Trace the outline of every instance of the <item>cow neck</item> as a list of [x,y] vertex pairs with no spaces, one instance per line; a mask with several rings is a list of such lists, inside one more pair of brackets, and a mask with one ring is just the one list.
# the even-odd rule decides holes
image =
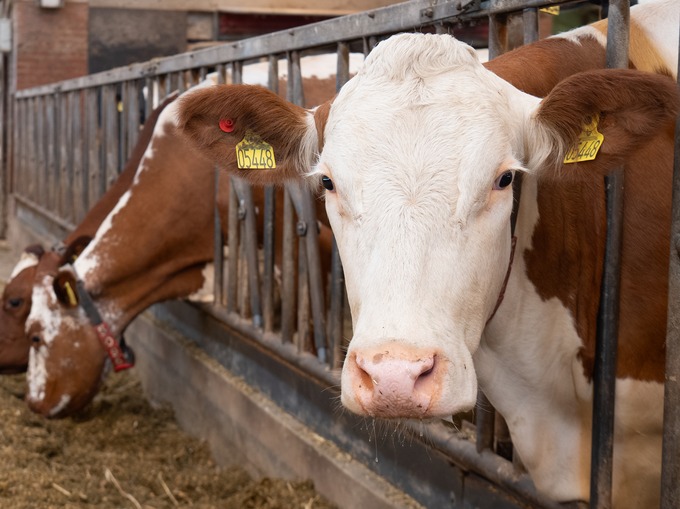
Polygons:
[[[162,117],[153,139],[132,186],[103,224],[95,238],[75,264],[95,302],[106,303],[107,317],[114,333],[123,330],[136,315],[156,302],[187,296],[201,288],[203,284],[202,270],[213,257],[214,202],[210,197],[214,196],[213,166],[188,146],[175,130],[174,125],[161,125]],[[173,109],[171,105],[164,113]]]
[[[621,278],[621,301],[617,376],[662,383],[665,363],[664,341],[666,319],[667,281],[670,222],[670,211],[660,206],[650,211],[649,203],[670,203],[672,164],[672,150],[666,150],[665,144],[672,143],[672,125],[667,132],[662,132],[630,158],[626,168],[623,252]],[[527,277],[543,300],[556,298],[569,310],[582,345],[578,354],[586,379],[592,380],[606,222],[604,181],[599,177],[582,177],[567,178],[566,182],[554,176],[538,179],[538,221],[531,235],[531,248],[522,253]],[[543,40],[502,55],[486,64],[487,68],[521,90],[539,97],[545,96],[559,81],[576,72],[605,67],[605,49],[592,37],[583,32],[578,42],[560,37]],[[660,178],[648,179],[650,161],[657,163]],[[640,43],[631,38],[631,45]]]
[[128,369],[134,366],[134,355],[131,349],[128,348],[122,335],[120,342],[114,336],[108,323],[103,320],[90,294],[85,288],[81,279],[77,278],[75,271],[71,265],[65,266],[76,275],[76,289],[78,297],[78,303],[85,313],[97,336],[102,346],[112,363],[113,368],[116,372]]

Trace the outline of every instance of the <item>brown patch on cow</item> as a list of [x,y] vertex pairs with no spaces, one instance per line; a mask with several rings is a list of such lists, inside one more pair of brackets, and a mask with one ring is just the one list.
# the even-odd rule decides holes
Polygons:
[[544,101],[538,116],[564,139],[575,138],[585,116],[600,111],[602,116],[599,128],[606,136],[596,160],[562,167],[555,173],[548,172],[539,184],[538,202],[540,219],[532,237],[533,249],[525,253],[528,275],[543,300],[556,297],[570,310],[583,345],[579,353],[587,379],[592,377],[606,225],[603,176],[616,166],[625,163],[624,218],[621,288],[618,376],[663,382],[670,221],[671,183],[674,123],[680,104],[675,83],[663,76],[627,70],[609,70],[577,75],[562,82]]
[[[662,382],[665,363],[665,339],[670,216],[673,122],[667,121],[650,142],[637,148],[627,161],[626,174],[618,368],[618,376]],[[596,327],[600,296],[606,227],[604,182],[601,174],[592,175],[592,163],[563,166],[558,172],[547,175],[538,182],[539,220],[532,238],[533,249],[524,253],[528,276],[543,299],[557,298],[572,314],[576,329],[583,342],[579,355],[587,378],[591,380],[595,353]],[[492,71],[524,92],[543,98],[562,80],[578,72],[605,67],[605,49],[594,37],[586,36],[578,42],[561,38],[546,39],[502,55],[484,65]],[[631,34],[631,59],[636,67],[653,70],[660,74],[672,75],[664,66],[641,64],[652,48],[637,25]],[[600,31],[607,24],[601,22],[597,27]],[[611,120],[602,118],[605,125]]]
[[[670,250],[670,207],[672,183],[672,151],[673,129],[670,122],[651,142],[637,150],[629,159],[625,169],[623,250],[622,259],[618,362],[617,376],[663,383],[668,285],[668,254]],[[553,177],[539,181],[538,203],[540,218],[532,237],[533,249],[524,253],[528,276],[543,299],[557,298],[570,310],[583,345],[579,353],[587,379],[592,379],[595,351],[597,314],[599,304],[606,229],[605,192],[603,179],[598,176],[584,177],[565,183]]]
[[[239,176],[259,184],[282,183],[299,177],[300,171],[308,168],[300,168],[300,143],[307,131],[306,110],[283,100],[274,93],[262,87],[250,85],[218,85],[193,92],[180,99],[179,126],[194,143],[197,153],[231,172],[238,172],[235,146],[244,139],[246,131],[252,131],[273,147],[277,165],[274,170],[249,170],[240,172]],[[221,118],[231,119],[234,123],[234,131],[230,133],[221,132],[218,124]]]
[[530,45],[524,46],[499,56],[484,64],[487,68],[517,88],[529,94],[539,97],[544,97],[552,90],[555,85],[567,77],[582,71],[603,68],[605,64],[605,50],[594,37],[586,37],[577,42],[562,38],[551,38],[542,40]]
[[[629,35],[630,39],[629,50],[629,68],[671,76],[672,73],[661,56],[657,48],[652,43],[646,34],[644,29],[631,17],[630,22],[630,31]],[[604,19],[593,24],[591,26],[606,36],[608,27],[608,19]]]

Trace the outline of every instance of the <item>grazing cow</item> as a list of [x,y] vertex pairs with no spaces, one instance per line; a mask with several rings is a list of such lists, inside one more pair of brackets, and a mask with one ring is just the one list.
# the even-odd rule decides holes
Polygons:
[[[254,182],[267,183],[304,178],[325,188],[326,208],[341,254],[354,329],[341,376],[342,404],[360,415],[390,418],[423,418],[445,416],[474,407],[478,384],[507,420],[515,448],[540,491],[559,501],[588,500],[589,492],[593,355],[606,226],[603,175],[626,162],[620,340],[618,362],[614,464],[614,507],[658,507],[670,214],[673,126],[678,109],[677,74],[677,48],[680,1],[665,0],[640,4],[631,11],[631,68],[646,70],[604,70],[606,21],[519,49],[482,66],[470,47],[446,35],[400,34],[379,44],[334,100],[312,111],[296,107],[257,87],[225,86],[202,91],[179,101],[180,125],[197,150],[220,166]],[[268,171],[238,170],[235,146],[250,132],[271,146],[278,167]],[[514,240],[511,236],[512,182],[518,172],[524,175]],[[581,134],[592,136],[579,142],[577,163],[562,164]],[[230,119],[236,129],[230,134],[218,130],[220,119]]]
[[[41,245],[32,245],[25,249],[20,260],[14,268],[2,294],[2,308],[0,312],[0,373],[4,374],[24,372],[27,367],[31,342],[25,331],[26,321],[31,308],[31,295],[37,267],[44,256],[60,260],[61,254],[54,251],[46,253]],[[146,121],[130,158],[116,181],[86,215],[83,220],[63,242],[64,247],[75,253],[79,252],[94,235],[100,224],[132,182],[138,166],[150,140],[158,117],[163,109],[176,98],[177,94],[171,94],[152,113]]]
[[[32,296],[33,304],[27,323],[27,334],[33,342],[29,359],[27,404],[34,411],[48,417],[64,417],[84,407],[96,395],[109,358],[115,370],[128,363],[120,354],[116,342],[132,319],[151,305],[165,300],[188,297],[200,300],[213,297],[212,264],[214,253],[214,164],[205,157],[196,155],[185,138],[179,135],[176,123],[177,110],[174,103],[163,111],[132,184],[103,222],[93,239],[72,265],[63,267],[63,260],[55,260],[50,264],[40,264],[36,273]],[[230,179],[222,178],[219,183],[219,205],[225,239]],[[321,245],[323,260],[330,260],[330,228],[322,226]],[[265,200],[261,188],[254,193],[256,209],[263,210]],[[283,230],[281,211],[275,226],[280,235]],[[107,331],[93,326],[100,320],[106,323]],[[93,308],[99,316],[94,319],[86,311]],[[111,351],[101,347],[108,342],[114,347]],[[280,195],[276,202],[281,208],[283,201]]]

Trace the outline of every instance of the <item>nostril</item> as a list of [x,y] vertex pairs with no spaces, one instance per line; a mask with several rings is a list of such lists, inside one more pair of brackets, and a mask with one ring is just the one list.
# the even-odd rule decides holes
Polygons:
[[378,382],[366,371],[363,360],[359,356],[353,355],[352,361],[359,376],[359,389],[362,389],[372,391],[374,386]]
[[414,388],[415,391],[419,391],[430,392],[436,384],[434,373],[437,366],[437,360],[436,355],[423,364],[423,370],[417,377],[415,381]]

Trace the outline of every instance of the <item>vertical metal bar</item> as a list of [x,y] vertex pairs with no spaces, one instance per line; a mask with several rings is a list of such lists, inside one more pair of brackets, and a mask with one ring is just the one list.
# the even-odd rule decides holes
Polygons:
[[45,191],[45,204],[47,209],[51,211],[56,211],[56,191],[57,187],[55,183],[57,172],[56,159],[56,127],[55,94],[48,94],[46,98],[45,108],[46,120],[45,138],[46,162],[45,168],[46,174],[47,188]]
[[[239,257],[239,208],[238,197],[234,187],[234,179],[230,178],[228,233],[228,246],[227,289],[227,310],[234,313],[238,307]],[[241,67],[239,62],[232,62],[233,75],[238,75],[238,80],[234,83],[240,83]]]
[[[36,98],[29,98],[29,114],[30,129],[26,140],[24,149],[28,156],[27,159],[28,164],[24,178],[24,182],[25,196],[34,199],[37,193],[36,188],[36,179],[38,164],[38,148],[36,144],[38,127],[37,122],[37,103]],[[29,149],[33,146],[33,150]]]
[[124,160],[119,164],[123,167],[130,157],[138,139],[140,126],[140,93],[139,82],[135,80],[128,82],[127,111],[125,115],[127,119],[127,148]]
[[105,162],[106,161],[103,183],[103,189],[101,189],[100,198],[116,179],[119,173],[119,163],[118,165],[120,146],[120,132],[117,126],[119,119],[117,89],[117,85],[109,85],[104,88],[106,95],[106,103],[103,105],[106,112]]
[[84,159],[84,140],[82,128],[83,112],[82,103],[84,96],[84,92],[80,90],[71,93],[71,106],[72,110],[71,121],[72,145],[73,149],[72,159],[73,163],[72,171],[73,187],[73,223],[79,223],[82,219],[87,211],[86,198],[87,191],[85,184],[83,167]]
[[101,116],[100,89],[95,88],[87,89],[87,118],[86,116],[87,127],[86,131],[88,156],[87,160],[88,188],[88,209],[96,203],[98,196],[101,160],[101,147],[102,131],[100,121]]
[[263,323],[259,284],[258,247],[256,216],[251,186],[240,180],[234,180],[241,204],[245,207],[245,216],[244,221],[245,233],[244,238],[246,255],[247,269],[248,285],[253,324],[257,327],[262,327]]
[[344,310],[345,291],[344,282],[344,274],[335,237],[333,237],[332,248],[331,273],[330,302],[329,333],[329,346],[331,358],[329,361],[332,368],[340,368],[344,360],[343,352],[344,348],[343,340]]
[[294,247],[295,237],[293,231],[294,217],[293,206],[291,200],[289,190],[284,191],[283,218],[282,278],[281,301],[281,332],[282,342],[287,343],[292,342],[293,338],[296,292]]
[[219,64],[216,66],[217,82],[219,84],[224,84],[226,83],[225,78],[225,65],[223,64]]
[[[127,139],[128,123],[126,120],[129,113],[130,87],[130,81],[125,81],[114,85],[116,92],[116,134],[117,132],[115,179],[122,170],[122,166],[127,158]],[[108,188],[115,181],[110,175],[108,181]]]
[[[264,330],[269,332],[273,330],[274,320],[274,276],[275,254],[275,216],[276,204],[275,189],[271,186],[266,186],[264,190],[264,203],[263,222],[264,226],[263,237],[264,264],[263,269],[262,308]],[[278,72],[278,58],[274,55],[270,55],[268,69],[268,88],[278,94],[279,90]]]
[[[297,350],[299,353],[312,351],[309,339],[309,318],[310,296],[309,279],[307,253],[305,247],[305,237],[301,236],[298,240],[298,291],[297,314]],[[304,225],[303,221],[299,218],[297,226]]]
[[46,203],[46,197],[45,197],[47,182],[47,175],[45,169],[47,165],[45,143],[45,125],[46,121],[44,104],[45,96],[37,96],[36,101],[35,113],[36,115],[36,149],[38,154],[33,177],[36,181],[36,192],[32,198],[38,203]]
[[180,94],[186,91],[187,90],[186,83],[185,75],[184,71],[180,71],[176,73],[177,83],[177,89],[179,90]]
[[[311,304],[314,329],[314,343],[317,356],[321,362],[327,362],[327,355],[324,294],[323,276],[320,261],[318,230],[313,198],[308,190],[300,190],[300,202],[301,214],[298,218],[305,223],[305,240],[304,244],[305,256],[300,253],[300,264],[305,264],[306,268],[300,270],[301,276],[303,272],[307,275],[306,281],[300,276],[300,300],[298,304],[302,315],[308,314],[307,305],[302,297],[308,293]],[[299,52],[293,51],[290,55],[289,64],[288,83],[292,90],[292,102],[299,105],[304,105],[304,94],[302,80],[302,73]],[[303,331],[299,330],[301,337],[305,337]]]
[[156,105],[155,100],[158,80],[150,77],[147,77],[144,82],[144,85],[146,92],[144,99],[143,117],[140,122],[140,124],[144,124],[152,112]]
[[249,298],[250,294],[248,282],[248,262],[246,254],[246,232],[245,221],[246,207],[244,201],[238,192],[237,179],[232,179],[232,184],[238,196],[239,238],[240,240],[239,244],[238,257],[239,261],[238,266],[238,309],[241,317],[246,317],[250,316],[250,303]]
[[[214,212],[214,257],[213,261],[214,267],[214,305],[221,307],[225,305],[226,296],[224,276],[225,276],[224,265],[224,243],[225,239],[222,227],[221,206],[223,202],[220,198],[220,171],[218,167],[215,167],[215,190],[214,199],[215,203]],[[222,73],[219,69],[224,67],[222,64],[217,66],[218,79],[218,83],[222,83]],[[231,209],[231,203],[230,196],[226,197],[229,207],[229,212]],[[227,217],[228,227],[230,224],[230,213],[227,211]]]
[[336,90],[339,90],[349,79],[349,57],[350,53],[349,48],[349,44],[341,41],[337,46],[337,55],[336,78]]
[[25,112],[26,100],[14,100],[12,109],[13,117],[11,120],[13,128],[12,133],[12,142],[14,149],[8,155],[12,160],[12,171],[11,173],[12,185],[8,187],[8,193],[17,192],[21,187],[21,177],[24,171],[25,165],[25,155],[23,151],[23,141],[26,136],[26,132],[28,127]]
[[502,15],[493,15],[489,16],[489,41],[488,45],[489,55],[489,60],[490,60],[505,52],[507,48],[507,16],[500,14]]
[[[283,343],[292,342],[295,327],[297,284],[296,278],[295,247],[296,238],[294,234],[294,213],[290,186],[286,186],[284,201],[282,265],[281,316],[281,334]],[[291,82],[291,77],[295,74],[292,60],[293,56],[290,52],[286,54],[288,80],[286,92],[288,102],[298,103],[301,98],[295,94],[294,86]]]
[[[624,177],[623,168],[618,168],[606,177],[607,227],[604,267],[600,306],[598,317],[597,338],[593,379],[594,392],[593,411],[591,473],[591,507],[606,509],[611,507],[613,461],[612,463],[614,432],[614,409],[616,389],[616,368],[618,333],[620,274],[623,219],[623,193]],[[609,19],[606,56],[607,67],[620,68],[628,68],[629,20],[629,0],[611,0],[609,8]]]
[[234,312],[237,310],[238,288],[238,266],[239,248],[238,244],[239,236],[238,203],[238,197],[234,188],[234,179],[230,178],[229,206],[228,211],[229,215],[228,220],[228,245],[227,306],[228,312]]
[[62,103],[61,118],[61,131],[62,135],[60,140],[61,150],[61,157],[60,161],[61,171],[61,210],[63,219],[73,223],[74,217],[74,203],[77,198],[75,194],[73,175],[75,143],[72,127],[73,107],[73,92],[67,92],[62,94],[61,105]]
[[13,140],[14,150],[12,154],[13,160],[12,169],[13,167],[13,186],[9,188],[9,192],[19,192],[22,188],[22,183],[21,178],[25,170],[25,154],[23,150],[23,145],[28,127],[26,115],[26,100],[14,100],[14,118],[12,119],[13,131]]
[[524,44],[529,44],[538,40],[539,36],[539,17],[537,8],[525,8],[523,11],[523,16]]
[[[666,345],[666,364],[664,406],[664,425],[662,453],[661,498],[661,509],[676,509],[680,504],[680,115],[676,121],[673,183],[672,220],[669,278],[668,313]],[[678,66],[680,70],[680,52]]]

